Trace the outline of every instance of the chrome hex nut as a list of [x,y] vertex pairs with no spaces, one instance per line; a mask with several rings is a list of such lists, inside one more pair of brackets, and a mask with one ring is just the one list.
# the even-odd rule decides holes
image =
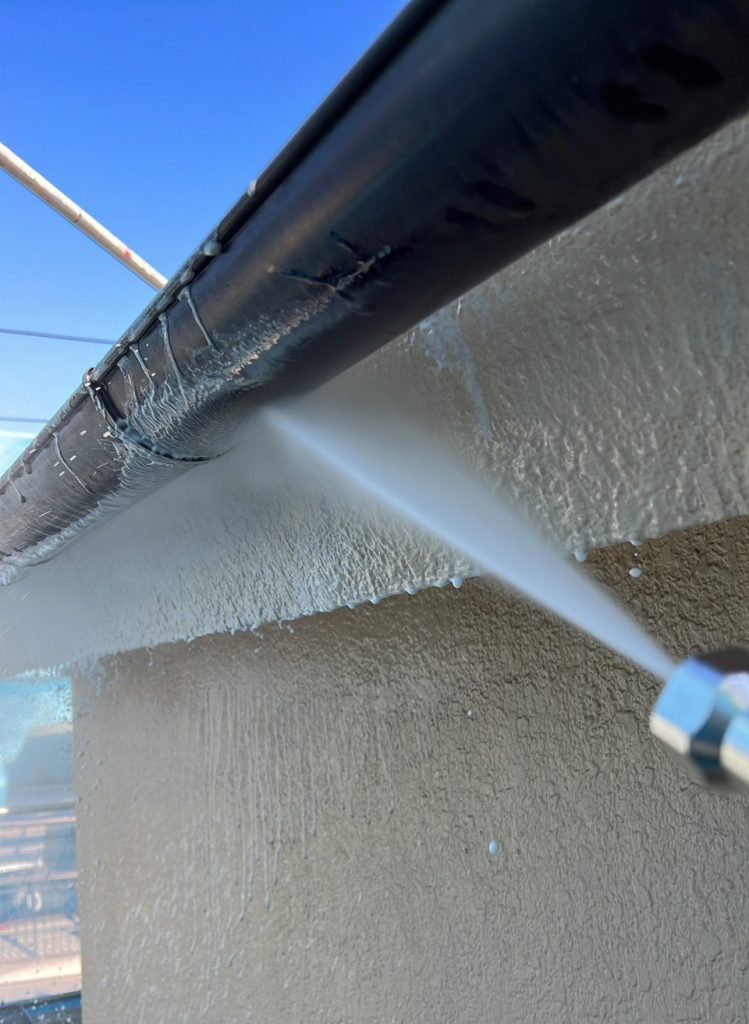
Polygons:
[[749,652],[738,649],[730,649],[689,659],[677,667],[669,678],[652,712],[650,722],[651,731],[679,756],[696,777],[705,784],[719,784],[727,781],[727,768],[721,757],[721,749],[727,732],[734,720],[742,717],[749,708]]
[[721,746],[721,764],[732,782],[740,789],[749,789],[749,713],[735,716],[726,731]]

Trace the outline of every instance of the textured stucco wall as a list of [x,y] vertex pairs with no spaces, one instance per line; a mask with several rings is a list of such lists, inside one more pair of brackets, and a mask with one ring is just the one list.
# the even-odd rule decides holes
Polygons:
[[[451,445],[461,462],[517,501],[563,549],[588,549],[634,537],[655,537],[685,526],[749,512],[749,231],[749,120],[726,129],[551,243],[542,247],[333,383],[318,399],[329,405],[410,413],[414,420]],[[63,555],[0,591],[0,673],[201,635],[326,610],[388,592],[426,585],[467,568],[429,540],[359,509],[294,473],[285,479],[258,424],[250,424],[247,442],[215,464],[197,469],[108,524],[85,535]]]
[[[747,802],[708,793],[683,775],[646,731],[657,684],[561,624],[479,580],[456,590],[430,590],[250,634],[208,638],[120,656],[74,682],[85,1009],[89,1023],[123,1016],[133,1021],[382,1022],[709,1021],[742,1024],[749,1018],[749,907],[746,888]],[[741,519],[648,542],[636,556],[629,544],[595,553],[591,566],[674,653],[749,639],[749,520]],[[636,560],[644,571],[637,581],[627,574]]]

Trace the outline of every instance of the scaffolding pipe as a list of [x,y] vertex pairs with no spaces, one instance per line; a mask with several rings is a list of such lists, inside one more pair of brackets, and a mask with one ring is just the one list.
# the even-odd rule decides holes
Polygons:
[[166,278],[116,236],[6,146],[0,142],[0,168],[67,220],[157,291],[162,289],[167,282]]

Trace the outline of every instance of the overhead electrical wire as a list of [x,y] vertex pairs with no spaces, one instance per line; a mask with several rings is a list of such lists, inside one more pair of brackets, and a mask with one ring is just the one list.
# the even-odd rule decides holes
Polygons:
[[[114,343],[113,341],[82,336],[33,331],[0,327],[0,334],[70,342],[76,342],[111,347]],[[45,424],[49,418],[22,416],[0,415],[0,422],[5,423],[30,424]]]
[[[93,338],[85,336],[67,335],[48,332],[42,332],[0,327],[0,334],[11,336],[29,337],[41,339],[83,343],[110,347],[115,343],[110,340]],[[0,415],[0,422],[5,423],[30,424],[45,424],[49,418],[6,415]]]
[[7,422],[23,424],[24,423],[34,423],[43,424],[47,422],[47,419],[35,417],[0,415],[0,422]]
[[62,341],[75,342],[100,345],[110,347],[115,343],[110,340],[100,339],[83,336],[61,334],[0,327],[0,334],[15,336],[19,336]]

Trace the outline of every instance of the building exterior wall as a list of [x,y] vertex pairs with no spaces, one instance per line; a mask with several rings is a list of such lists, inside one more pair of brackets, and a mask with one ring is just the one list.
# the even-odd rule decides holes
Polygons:
[[[318,396],[325,409],[369,409],[379,416],[406,415],[453,451],[462,465],[516,502],[563,550],[586,550],[749,513],[749,305],[746,282],[749,271],[749,119],[727,128],[338,378]],[[207,466],[200,466],[78,539],[62,554],[0,591],[0,675],[327,611],[380,594],[424,586],[468,568],[433,540],[344,499],[334,488],[305,480],[295,467],[285,479],[272,437],[251,421],[243,445]]]
[[[117,656],[74,680],[85,1018],[171,1021],[363,1022],[746,1021],[749,1017],[746,803],[741,797],[711,794],[686,777],[647,733],[647,718],[659,684],[560,623],[478,579],[459,589],[435,589],[249,633],[217,636]],[[647,543],[637,552],[628,544],[595,553],[590,566],[677,657],[695,648],[749,641],[749,520],[738,519]],[[643,568],[639,580],[627,575],[635,561]]]

